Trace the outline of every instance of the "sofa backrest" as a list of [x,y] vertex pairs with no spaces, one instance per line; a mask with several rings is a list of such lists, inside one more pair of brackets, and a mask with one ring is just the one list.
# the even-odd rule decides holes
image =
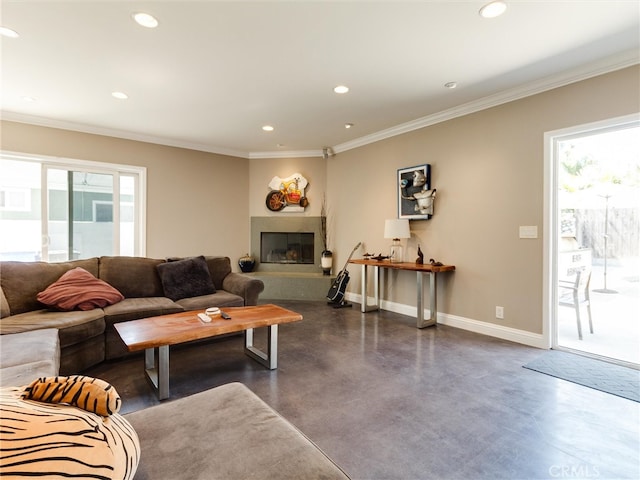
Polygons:
[[[127,298],[162,297],[165,293],[156,267],[167,260],[142,257],[114,256],[104,256],[104,257],[55,263],[4,261],[0,262],[0,279],[1,295],[3,293],[9,308],[4,302],[0,302],[0,316],[5,317],[9,311],[12,315],[45,308],[36,298],[38,293],[60,278],[66,271],[78,267],[83,268],[120,291]],[[223,279],[232,271],[229,257],[217,256],[205,256],[207,264],[216,289],[223,289]]]
[[53,263],[41,262],[30,262],[4,261],[0,262],[0,284],[9,306],[11,315],[15,315],[26,312],[46,308],[36,298],[38,293],[44,290],[51,284],[58,280],[65,272],[77,267],[81,267],[97,277],[98,273],[98,258]]
[[231,271],[231,265],[229,257],[217,256],[205,256],[206,261],[212,278],[214,283],[215,287],[219,290],[223,288],[223,280]]
[[104,256],[100,257],[99,268],[99,278],[108,283],[122,293],[125,298],[161,297],[165,296],[159,275],[157,271],[157,265],[165,262],[165,260],[142,257],[114,256]]

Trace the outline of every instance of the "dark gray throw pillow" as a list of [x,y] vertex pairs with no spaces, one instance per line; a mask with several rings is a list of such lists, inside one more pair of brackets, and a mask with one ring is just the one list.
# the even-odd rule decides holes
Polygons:
[[212,279],[204,256],[200,256],[176,261],[171,261],[157,265],[157,269],[161,280],[165,296],[175,301],[180,299],[193,297],[215,293],[216,290]]

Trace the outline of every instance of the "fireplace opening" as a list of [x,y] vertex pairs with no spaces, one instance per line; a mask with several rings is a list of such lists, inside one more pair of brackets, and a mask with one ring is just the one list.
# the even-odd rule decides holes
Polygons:
[[262,231],[261,236],[260,263],[291,264],[314,264],[314,233],[263,232]]

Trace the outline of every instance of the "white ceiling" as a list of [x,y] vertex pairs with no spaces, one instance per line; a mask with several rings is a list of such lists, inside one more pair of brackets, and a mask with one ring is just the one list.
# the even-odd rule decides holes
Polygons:
[[[640,1],[634,0],[508,1],[507,13],[496,19],[482,19],[477,12],[486,1],[231,1],[2,1],[0,23],[20,33],[19,39],[1,38],[2,118],[253,158],[274,156],[317,155],[326,146],[338,151],[450,117],[640,62]],[[139,10],[153,14],[161,23],[157,29],[140,28],[130,16]],[[341,83],[351,88],[348,94],[336,95],[332,89]],[[115,100],[110,94],[117,90],[127,92],[129,100]],[[457,81],[457,89],[444,88],[445,82]],[[271,124],[276,130],[267,134],[260,127]],[[27,103],[24,96],[37,99]]]

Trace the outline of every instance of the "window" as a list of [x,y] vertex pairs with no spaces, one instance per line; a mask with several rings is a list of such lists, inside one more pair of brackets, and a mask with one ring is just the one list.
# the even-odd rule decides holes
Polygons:
[[36,260],[57,261],[106,255],[144,256],[146,169],[141,167],[16,154],[0,152],[0,229],[0,260],[32,261]]

